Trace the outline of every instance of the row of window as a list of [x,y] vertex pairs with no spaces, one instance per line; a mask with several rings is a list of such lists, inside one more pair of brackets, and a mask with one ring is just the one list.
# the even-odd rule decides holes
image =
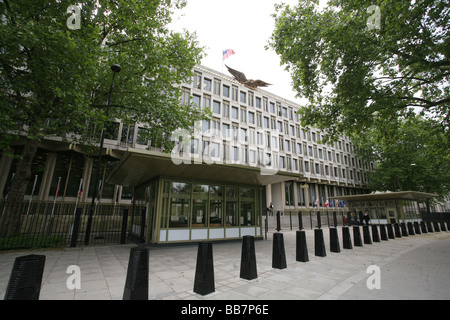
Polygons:
[[289,171],[303,173],[307,173],[324,176],[331,178],[338,178],[354,180],[367,182],[365,173],[361,173],[360,171],[326,164],[312,160],[293,157],[290,155],[283,155],[269,149],[253,148],[246,146],[242,146],[231,144],[226,141],[221,142],[217,141],[201,140],[201,146],[199,139],[191,139],[190,157],[197,158],[201,157],[210,161],[240,164],[245,165],[260,166],[278,169],[284,171]]
[[[270,110],[273,115],[265,114],[257,110],[249,110],[244,106],[235,106],[231,105],[230,101],[224,100],[222,101],[212,100],[210,95],[204,94],[202,96],[194,93],[192,96],[193,101],[199,108],[211,110],[214,116],[224,119],[228,119],[250,125],[254,125],[259,128],[263,128],[267,130],[276,130],[280,133],[307,140],[315,143],[319,143],[321,139],[321,134],[313,131],[303,130],[299,124],[299,116],[291,107],[287,108],[277,103],[278,113],[278,118],[275,112],[275,103],[270,102]],[[343,141],[337,141],[334,147],[340,150],[344,150],[348,152],[353,152],[353,147],[351,143]],[[188,104],[191,97],[189,88],[183,88],[184,92],[182,102]],[[289,121],[296,119],[293,123]]]

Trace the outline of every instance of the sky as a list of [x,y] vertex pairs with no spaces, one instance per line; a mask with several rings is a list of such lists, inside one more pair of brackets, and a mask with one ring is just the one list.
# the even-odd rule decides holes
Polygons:
[[[273,49],[264,50],[273,31],[275,19],[270,15],[276,12],[273,4],[282,2],[292,5],[298,4],[298,0],[281,0],[277,1],[267,0],[188,0],[186,7],[175,12],[171,26],[174,31],[180,31],[184,28],[192,32],[196,32],[200,45],[205,47],[206,57],[201,61],[202,65],[231,76],[224,64],[245,74],[248,79],[259,79],[274,85],[263,89],[286,99],[303,105],[306,101],[297,97],[292,88],[290,75],[280,64],[280,59]],[[223,65],[222,52],[227,49],[235,50],[235,54],[225,60]]]

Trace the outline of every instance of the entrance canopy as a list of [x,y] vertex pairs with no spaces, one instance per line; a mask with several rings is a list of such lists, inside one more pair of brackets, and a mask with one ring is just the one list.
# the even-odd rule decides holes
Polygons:
[[279,172],[268,175],[261,174],[261,168],[244,165],[232,164],[218,164],[214,163],[209,165],[205,163],[197,164],[193,162],[189,164],[182,163],[177,165],[173,162],[170,154],[166,154],[159,152],[130,148],[124,154],[119,162],[113,170],[108,178],[108,182],[125,186],[135,187],[143,184],[157,177],[174,177],[182,179],[191,179],[207,181],[219,181],[223,183],[228,183],[250,185],[264,185],[296,179],[300,175],[286,172]]
[[365,194],[346,196],[341,196],[331,197],[331,199],[335,199],[349,201],[373,201],[394,200],[402,200],[417,201],[429,199],[439,196],[435,194],[411,191],[402,191],[400,192],[391,192],[379,193]]

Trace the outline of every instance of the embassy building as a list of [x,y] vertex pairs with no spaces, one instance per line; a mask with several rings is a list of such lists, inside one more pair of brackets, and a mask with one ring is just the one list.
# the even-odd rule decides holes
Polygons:
[[[348,137],[343,136],[334,144],[321,144],[321,132],[315,129],[306,130],[300,126],[298,111],[299,105],[261,89],[251,90],[229,76],[203,66],[196,66],[190,83],[180,84],[183,92],[181,103],[193,102],[202,108],[211,110],[213,118],[198,123],[193,134],[182,130],[173,133],[172,139],[176,142],[175,148],[168,154],[141,137],[142,127],[138,124],[131,125],[115,122],[105,134],[103,163],[100,172],[100,179],[105,182],[99,187],[101,204],[139,203],[145,211],[145,242],[153,244],[237,239],[247,235],[263,237],[262,218],[271,203],[275,212],[308,212],[314,208],[324,208],[330,205],[329,198],[366,193],[367,171],[373,169],[373,164],[366,164],[355,156],[354,147]],[[90,202],[94,180],[97,157],[88,156],[85,147],[64,141],[61,137],[49,137],[40,144],[33,165],[32,181],[28,185],[25,200],[32,198],[41,201],[54,199],[55,190],[59,183],[61,201],[71,201]],[[14,174],[15,160],[3,154],[0,160],[0,190],[5,191]],[[21,146],[11,148],[17,153],[21,153]],[[81,178],[83,182],[83,192],[79,194]]]

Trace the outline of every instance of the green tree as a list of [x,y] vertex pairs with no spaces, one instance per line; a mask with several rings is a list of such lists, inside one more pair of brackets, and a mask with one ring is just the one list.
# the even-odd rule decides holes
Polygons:
[[[194,65],[199,63],[203,50],[199,47],[194,34],[171,32],[168,27],[173,9],[185,7],[185,0],[158,0],[152,1],[120,0],[73,1],[69,0],[2,0],[0,5],[0,142],[3,152],[7,152],[8,146],[20,141],[25,145],[20,156],[7,202],[9,208],[0,221],[7,233],[14,233],[13,222],[16,211],[13,206],[22,200],[30,174],[31,163],[40,141],[49,135],[81,140],[87,144],[89,136],[98,145],[98,132],[112,120],[117,119],[126,122],[138,122],[146,125],[153,140],[158,140],[164,147],[171,132],[177,128],[189,128],[195,120],[204,118],[202,111],[189,105],[180,105],[181,89],[174,85],[184,82],[191,76]],[[105,114],[112,73],[110,68],[111,64],[119,64],[123,70],[115,78],[109,118]],[[97,135],[92,135],[92,128],[96,128]]]
[[330,0],[327,7],[319,8],[319,0],[300,0],[297,6],[276,5],[275,28],[268,45],[281,57],[281,62],[291,74],[294,88],[301,97],[306,97],[310,103],[300,110],[302,125],[319,127],[330,138],[343,134],[362,133],[383,121],[389,122],[412,114],[414,109],[429,117],[440,121],[443,132],[449,133],[450,89],[449,85],[450,75],[450,8],[448,0],[387,1],[383,0]]
[[376,162],[375,171],[368,172],[369,188],[373,191],[406,191],[410,190],[438,194],[441,199],[450,192],[450,152],[448,148],[448,138],[442,131],[439,122],[427,119],[421,116],[417,115],[392,123],[386,124],[385,127],[374,128],[368,134],[355,137],[353,139],[360,157],[368,162]]

